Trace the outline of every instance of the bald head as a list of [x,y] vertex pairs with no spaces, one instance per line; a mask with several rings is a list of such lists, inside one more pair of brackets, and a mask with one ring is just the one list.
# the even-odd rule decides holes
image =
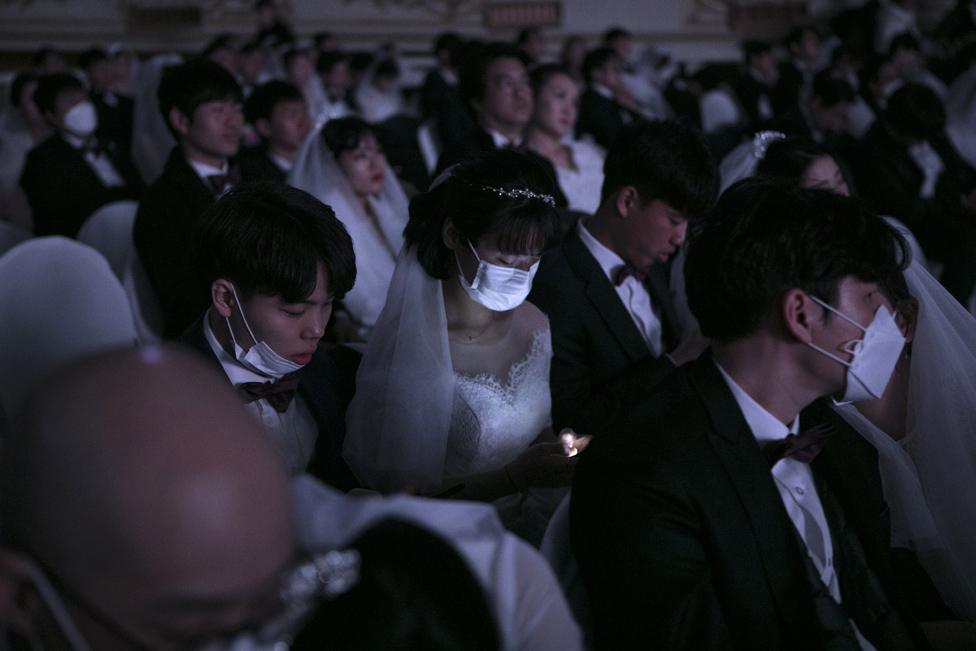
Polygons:
[[224,378],[189,354],[175,349],[153,347],[98,355],[61,370],[28,398],[2,454],[2,531],[7,539],[30,552],[73,588],[110,613],[142,599],[148,602],[189,603],[195,599],[244,598],[272,584],[292,553],[291,506],[286,472],[260,425],[250,417]]

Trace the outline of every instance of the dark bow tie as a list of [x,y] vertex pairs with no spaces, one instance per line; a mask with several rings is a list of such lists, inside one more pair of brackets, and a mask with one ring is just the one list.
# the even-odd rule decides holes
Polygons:
[[276,381],[267,383],[253,382],[244,383],[234,387],[247,404],[264,398],[278,413],[284,413],[288,408],[295,395],[299,382],[298,374],[289,374]]
[[214,174],[206,176],[205,178],[211,190],[216,197],[220,197],[226,190],[235,187],[241,180],[239,167],[231,166],[226,174]]
[[823,448],[829,438],[835,434],[835,428],[831,425],[825,423],[816,426],[799,434],[791,434],[779,441],[766,445],[763,450],[771,468],[780,460],[786,458],[810,464]]
[[619,286],[629,277],[635,278],[639,283],[643,283],[649,271],[638,269],[628,263],[619,268],[615,273],[613,279],[615,286]]

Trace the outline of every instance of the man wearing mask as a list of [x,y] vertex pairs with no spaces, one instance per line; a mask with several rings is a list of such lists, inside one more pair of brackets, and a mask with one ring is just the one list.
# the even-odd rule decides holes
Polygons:
[[850,199],[822,191],[796,189],[765,180],[747,179],[726,190],[713,213],[691,240],[685,270],[690,307],[712,345],[710,353],[676,371],[646,400],[617,421],[614,436],[595,440],[582,457],[574,482],[571,509],[572,544],[594,609],[594,634],[602,648],[621,648],[625,640],[642,639],[649,645],[679,648],[902,649],[927,648],[921,630],[904,603],[889,551],[890,529],[874,452],[822,399],[857,401],[882,396],[905,342],[887,295],[901,277],[908,246],[895,230]]
[[34,102],[55,133],[28,153],[21,179],[21,183],[32,209],[35,235],[62,235],[74,237],[84,222],[97,208],[114,201],[139,198],[143,190],[142,182],[126,152],[110,141],[100,141],[95,133],[98,126],[97,111],[82,83],[75,77],[65,72],[41,76],[34,94]]

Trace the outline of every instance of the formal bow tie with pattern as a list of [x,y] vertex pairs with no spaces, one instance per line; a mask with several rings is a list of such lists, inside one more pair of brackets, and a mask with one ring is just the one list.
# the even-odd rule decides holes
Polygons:
[[632,277],[640,283],[643,283],[647,275],[648,271],[638,269],[628,263],[620,267],[614,274],[614,282],[615,286],[620,286],[628,277]]
[[299,382],[298,375],[293,373],[284,376],[277,381],[264,383],[258,382],[251,382],[239,384],[235,388],[247,404],[264,398],[279,414],[287,410],[296,393]]
[[209,175],[205,177],[210,189],[216,197],[220,197],[225,191],[234,187],[240,183],[241,178],[240,173],[240,169],[235,166],[231,166],[226,174],[217,174]]
[[771,469],[780,459],[793,459],[807,464],[811,463],[823,448],[829,438],[835,434],[835,428],[831,425],[824,423],[798,434],[791,434],[781,440],[769,444],[764,447],[763,451]]

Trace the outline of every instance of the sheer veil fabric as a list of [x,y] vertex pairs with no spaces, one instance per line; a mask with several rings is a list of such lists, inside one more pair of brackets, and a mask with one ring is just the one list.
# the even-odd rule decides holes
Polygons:
[[290,184],[311,194],[331,207],[352,237],[357,267],[356,285],[344,298],[345,305],[353,319],[368,330],[373,327],[385,302],[387,290],[394,273],[397,254],[403,245],[403,233],[408,217],[408,201],[396,177],[388,165],[385,170],[383,184],[378,194],[368,199],[372,217],[367,212],[321,136],[324,121],[320,121],[310,134],[299,153],[289,179]]
[[913,548],[947,604],[961,617],[976,622],[976,520],[973,516],[971,487],[976,483],[976,321],[916,260],[905,273],[910,293],[919,301],[919,314],[911,354],[906,438],[899,443],[880,430],[851,405],[836,408],[843,418],[877,449],[884,490],[892,515],[892,545]]
[[384,307],[378,318],[357,375],[357,390],[348,412],[344,456],[357,478],[367,486],[385,491],[411,489],[428,493],[438,490],[444,476],[456,383],[449,345],[447,323],[441,281],[428,275],[417,259],[415,248],[404,248],[400,254]]

